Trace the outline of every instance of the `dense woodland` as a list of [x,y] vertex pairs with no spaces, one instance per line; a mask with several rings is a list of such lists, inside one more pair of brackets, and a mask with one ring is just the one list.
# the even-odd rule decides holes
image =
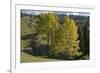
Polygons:
[[[21,53],[22,51],[28,53],[29,53],[35,56],[47,56],[49,58],[53,58],[67,60],[85,60],[89,59],[89,48],[90,50],[89,43],[89,16],[85,16],[71,15],[59,15],[53,12],[47,12],[49,13],[44,13],[37,15],[33,15],[25,14],[21,13]],[[27,48],[32,48],[31,52],[32,53],[28,52]]]

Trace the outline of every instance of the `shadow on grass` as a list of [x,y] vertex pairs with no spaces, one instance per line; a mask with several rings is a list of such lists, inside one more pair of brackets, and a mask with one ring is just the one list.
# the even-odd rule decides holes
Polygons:
[[[48,59],[52,59],[63,60],[71,60],[71,61],[75,60],[79,60],[81,58],[76,58],[65,56],[64,53],[59,53],[57,56],[53,55],[49,55],[49,50],[48,52],[47,48],[42,48],[44,47],[48,47],[46,45],[43,45],[39,46],[39,47],[34,49],[34,50],[31,48],[26,49],[22,50],[21,51],[28,54],[36,57],[40,57]],[[37,49],[38,49],[38,50],[37,51]]]

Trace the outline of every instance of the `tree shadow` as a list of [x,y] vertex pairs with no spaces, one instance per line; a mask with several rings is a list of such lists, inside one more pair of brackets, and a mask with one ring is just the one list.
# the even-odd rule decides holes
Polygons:
[[63,53],[59,53],[57,56],[53,55],[50,55],[49,53],[49,49],[47,45],[41,45],[36,48],[28,48],[21,51],[24,52],[30,55],[38,57],[38,56],[41,57],[49,59],[63,60],[71,60],[71,61],[75,60],[79,60],[79,58],[75,57],[77,58],[74,58],[70,57],[70,58]]
[[[22,50],[21,51],[34,56],[48,56],[49,54],[49,49],[48,45],[38,45],[37,47],[37,43],[31,43],[31,47],[28,46],[26,49]],[[33,44],[35,45],[32,45]]]
[[36,38],[37,34],[35,33],[31,34],[28,34],[24,36],[21,36],[21,40],[26,40],[30,39],[33,40],[37,40],[37,36]]

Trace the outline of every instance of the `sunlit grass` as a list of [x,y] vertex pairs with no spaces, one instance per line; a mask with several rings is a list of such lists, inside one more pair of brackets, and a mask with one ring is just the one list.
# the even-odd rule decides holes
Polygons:
[[21,63],[25,63],[38,62],[43,62],[54,61],[58,61],[55,59],[49,59],[45,57],[41,56],[35,56],[28,54],[24,52],[21,52]]

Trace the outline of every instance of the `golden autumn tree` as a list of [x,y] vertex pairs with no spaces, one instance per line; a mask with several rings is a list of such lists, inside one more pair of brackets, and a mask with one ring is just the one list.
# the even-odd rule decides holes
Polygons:
[[73,58],[76,56],[80,56],[81,54],[82,53],[78,50],[80,50],[78,36],[78,29],[76,25],[74,20],[71,18],[67,16],[64,17],[63,24],[60,24],[59,21],[58,16],[56,14],[52,13],[43,13],[45,14],[41,14],[39,17],[39,20],[37,22],[37,32],[40,36],[41,35],[45,34],[47,37],[48,44],[50,49],[49,50],[49,54],[52,56],[59,56],[59,53],[64,55],[65,56]]
[[53,45],[53,49],[55,54],[55,56],[59,56],[59,54],[63,53],[64,56],[65,54],[64,53],[66,50],[66,45],[67,47],[66,41],[67,43],[66,38],[65,31],[62,25],[58,28],[60,29],[56,29],[54,37]]
[[48,44],[50,49],[49,52],[52,56],[53,52],[53,46],[54,36],[54,32],[58,27],[58,16],[57,18],[56,14],[48,12],[49,13],[44,13],[39,16],[39,20],[37,22],[37,33],[40,35],[46,35],[47,37]]
[[65,29],[66,43],[66,51],[67,55],[69,55],[71,57],[80,56],[81,54],[81,52],[79,52],[80,47],[79,46],[78,33],[78,28],[75,23],[75,22],[72,18],[68,17],[65,16],[63,25],[64,27],[63,28]]
[[78,33],[78,29],[76,25],[74,20],[67,16],[66,17],[65,15],[63,24],[60,24],[58,29],[56,29],[54,37],[53,45],[53,49],[55,56],[59,56],[59,54],[63,56],[66,56],[70,58],[74,58],[76,56],[80,56],[81,54],[81,52],[79,52],[80,47],[79,46]]

